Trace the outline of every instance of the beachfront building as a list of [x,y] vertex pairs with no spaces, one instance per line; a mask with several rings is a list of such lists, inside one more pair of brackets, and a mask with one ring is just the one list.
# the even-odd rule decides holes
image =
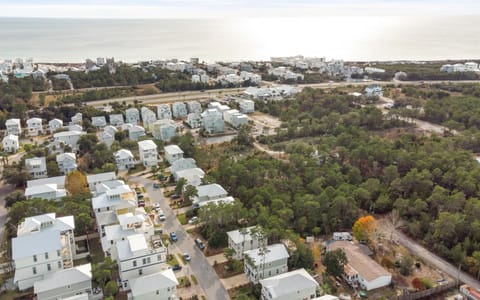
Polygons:
[[13,119],[8,119],[5,124],[6,128],[6,133],[9,134],[20,136],[22,132],[20,119],[12,118]]
[[56,161],[59,169],[62,174],[67,174],[77,169],[76,157],[76,153],[61,153],[63,154],[58,154],[56,157]]
[[227,232],[228,240],[228,247],[235,251],[233,258],[238,260],[242,260],[245,251],[266,247],[268,243],[268,240],[265,234],[263,233],[262,228],[255,226],[250,226],[252,227],[243,228]]
[[129,139],[133,140],[134,141],[138,141],[140,138],[141,137],[145,136],[146,134],[145,128],[139,125],[134,125],[128,128],[129,135]]
[[134,156],[130,150],[125,149],[121,149],[114,153],[114,154],[117,170],[121,171],[130,169],[135,167],[135,161]]
[[134,125],[138,124],[140,121],[140,116],[139,112],[137,108],[130,108],[125,111],[126,119],[126,123],[128,123]]
[[141,110],[141,114],[143,123],[143,127],[150,129],[151,125],[156,122],[157,118],[155,113],[153,111],[146,107],[142,107]]
[[12,257],[15,271],[14,282],[20,290],[24,290],[33,287],[35,282],[45,279],[47,274],[51,274],[57,271],[73,267],[74,239],[74,216],[61,217],[57,218],[55,213],[51,213],[27,218],[17,226],[17,237],[12,239]]
[[146,140],[138,142],[140,160],[145,167],[154,166],[158,165],[158,156],[157,145],[151,140]]
[[30,137],[39,136],[37,135],[43,134],[43,130],[42,119],[40,118],[31,118],[26,121],[27,125],[28,133]]
[[161,120],[171,120],[172,118],[172,112],[169,104],[161,104],[157,106],[157,111],[158,119]]
[[55,118],[48,122],[48,125],[50,133],[53,133],[58,130],[63,128],[63,121],[61,119]]
[[182,118],[187,116],[187,108],[184,102],[176,102],[172,104],[172,114],[174,118]]
[[167,269],[166,260],[166,248],[163,246],[160,238],[154,241],[147,239],[144,234],[135,234],[126,237],[124,240],[117,241],[116,245],[117,261],[120,280],[124,290],[130,290],[130,285],[129,284],[131,280],[142,276],[151,275]]
[[289,256],[288,252],[284,244],[278,243],[261,248],[250,250],[244,252],[244,270],[249,280],[255,284],[259,283],[260,280],[272,277],[284,273],[288,271],[288,265],[287,265]]
[[184,154],[183,150],[177,145],[169,145],[164,147],[165,157],[169,164],[173,164],[174,162],[183,158],[183,154]]
[[20,147],[19,141],[19,137],[17,135],[9,134],[8,135],[4,137],[2,141],[3,151],[7,152],[8,153],[14,153],[18,151]]
[[178,281],[172,269],[166,269],[166,270],[149,275],[139,277],[135,279],[132,279],[130,283],[131,291],[128,296],[130,300],[139,300],[162,299],[177,299],[176,294],[176,286],[178,285]]
[[266,279],[260,280],[260,283],[262,287],[260,300],[294,300],[315,299],[319,285],[319,284],[304,268],[300,269],[274,276]]
[[209,134],[223,133],[224,131],[224,122],[222,113],[218,111],[218,110],[214,108],[211,108],[206,110],[201,114],[202,118],[203,126],[204,130]]
[[34,292],[37,300],[45,300],[70,299],[70,297],[84,295],[88,300],[92,294],[92,274],[91,265],[89,262],[88,264],[80,265],[72,268],[60,270],[45,275],[43,279],[34,283]]
[[47,177],[47,172],[46,161],[45,157],[35,157],[33,158],[29,158],[25,160],[25,166],[26,170],[30,177],[35,178],[33,179],[43,178]]

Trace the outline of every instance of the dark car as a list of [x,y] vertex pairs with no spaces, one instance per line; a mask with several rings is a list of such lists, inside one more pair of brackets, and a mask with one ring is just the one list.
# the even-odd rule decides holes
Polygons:
[[180,264],[175,264],[177,265],[172,266],[172,270],[174,271],[178,271],[182,269],[182,266],[178,265]]
[[196,245],[200,248],[199,249],[203,250],[205,247],[204,243],[199,239],[198,238],[196,239],[195,240]]
[[159,189],[160,187],[161,186],[157,183],[154,183],[153,186],[154,189]]
[[173,199],[179,199],[180,197],[180,196],[176,194],[172,194],[171,197]]
[[177,236],[175,232],[171,232],[170,235],[170,239],[174,242],[178,241],[178,240]]

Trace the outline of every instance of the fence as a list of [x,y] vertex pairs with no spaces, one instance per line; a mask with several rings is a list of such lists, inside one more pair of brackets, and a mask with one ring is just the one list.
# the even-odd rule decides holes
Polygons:
[[433,288],[427,290],[411,293],[407,293],[403,295],[397,296],[392,300],[412,300],[421,299],[439,293],[441,293],[457,286],[455,282],[452,282],[445,285],[439,285]]

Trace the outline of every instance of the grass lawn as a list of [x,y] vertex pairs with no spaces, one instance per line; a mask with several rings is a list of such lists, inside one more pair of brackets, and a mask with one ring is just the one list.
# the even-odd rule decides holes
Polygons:
[[173,266],[179,264],[177,259],[175,255],[171,254],[170,254],[168,258],[167,263],[168,265]]
[[184,277],[177,278],[177,279],[179,283],[177,287],[180,288],[187,287],[191,285],[191,284],[187,276],[182,276]]
[[129,168],[128,174],[131,174],[139,172],[146,170],[146,169],[143,165],[139,164],[140,165],[136,165],[134,168],[130,169]]
[[194,285],[197,285],[198,283],[198,282],[195,276],[193,275],[191,275],[191,280]]
[[184,265],[188,264],[187,263],[184,258],[183,256],[184,255],[180,253],[178,254],[177,254]]
[[90,239],[89,242],[90,254],[92,261],[93,264],[103,262],[105,257],[102,249],[100,239],[98,238],[93,238],[95,239]]
[[186,225],[187,223],[187,219],[185,213],[184,213],[177,215],[177,217],[181,225]]

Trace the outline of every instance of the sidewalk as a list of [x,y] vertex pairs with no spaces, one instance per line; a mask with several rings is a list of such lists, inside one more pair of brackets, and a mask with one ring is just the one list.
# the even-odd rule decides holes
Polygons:
[[206,257],[209,263],[209,264],[213,266],[215,262],[220,263],[227,262],[227,258],[225,257],[223,253],[222,253],[211,256],[207,257]]
[[248,284],[250,282],[247,277],[244,273],[238,275],[227,278],[219,279],[227,290]]

